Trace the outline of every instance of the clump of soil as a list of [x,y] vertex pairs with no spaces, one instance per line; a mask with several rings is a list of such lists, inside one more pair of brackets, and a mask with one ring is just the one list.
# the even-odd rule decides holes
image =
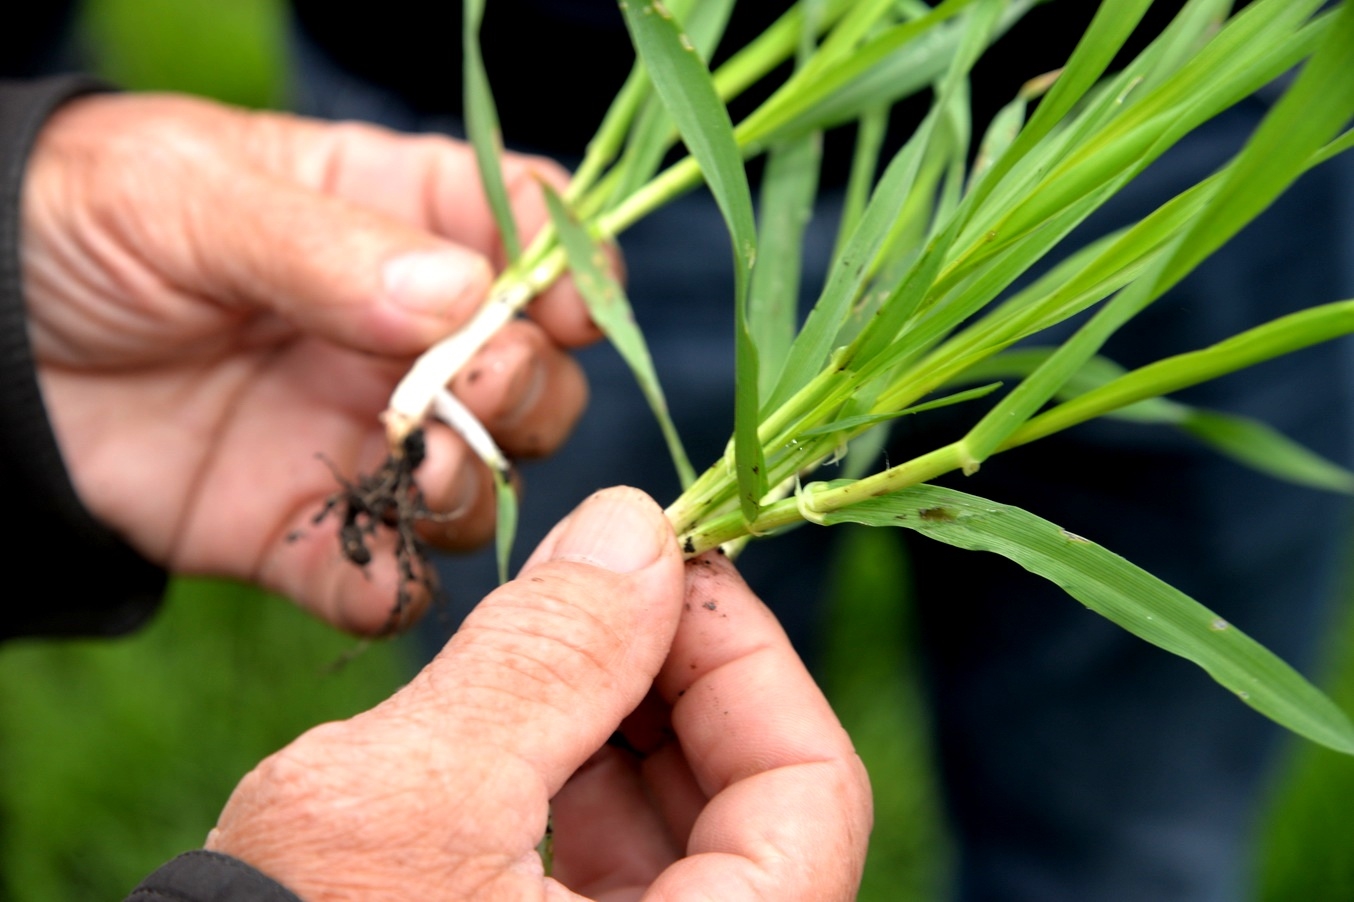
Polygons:
[[395,542],[394,549],[400,576],[395,602],[382,634],[389,634],[400,626],[404,614],[412,603],[415,590],[422,589],[435,599],[439,593],[437,574],[428,558],[427,547],[417,536],[416,527],[419,522],[444,519],[428,507],[413,474],[427,456],[423,430],[414,430],[405,439],[401,456],[390,455],[378,469],[353,481],[347,479],[324,457],[341,489],[329,496],[312,521],[316,526],[332,515],[341,521],[338,537],[342,554],[348,561],[363,569],[371,562],[373,553],[367,542],[381,530],[392,531]]

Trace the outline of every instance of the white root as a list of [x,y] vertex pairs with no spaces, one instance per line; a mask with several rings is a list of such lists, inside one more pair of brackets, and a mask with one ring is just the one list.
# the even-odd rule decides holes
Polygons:
[[459,399],[444,387],[438,390],[433,398],[432,411],[435,416],[451,427],[480,459],[497,472],[506,473],[510,471],[510,463],[483,425]]
[[492,294],[461,329],[434,345],[418,358],[396,387],[382,416],[392,454],[401,455],[405,438],[426,419],[438,396],[485,343],[511,320],[532,295],[529,285],[519,282],[508,286],[506,290]]
[[502,281],[461,329],[431,347],[418,358],[396,387],[381,418],[385,425],[390,452],[397,457],[403,454],[404,439],[428,417],[437,397],[480,349],[562,271],[563,254],[551,253],[526,272]]

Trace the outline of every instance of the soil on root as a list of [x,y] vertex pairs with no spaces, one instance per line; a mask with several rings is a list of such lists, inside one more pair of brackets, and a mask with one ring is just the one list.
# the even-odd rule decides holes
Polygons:
[[425,543],[417,537],[417,523],[447,519],[429,508],[413,475],[427,454],[423,430],[414,430],[405,438],[402,456],[391,455],[373,472],[350,481],[341,474],[331,461],[321,456],[341,487],[327,498],[322,508],[311,520],[316,526],[332,515],[339,519],[338,539],[343,557],[364,570],[373,558],[373,551],[368,543],[381,529],[393,533],[399,580],[394,605],[380,635],[392,634],[401,626],[404,615],[413,602],[415,592],[421,588],[435,601],[441,594],[437,574],[429,559]]

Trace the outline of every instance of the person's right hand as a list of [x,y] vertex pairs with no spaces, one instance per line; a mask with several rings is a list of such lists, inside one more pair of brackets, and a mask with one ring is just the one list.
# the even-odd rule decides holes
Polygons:
[[[399,577],[393,556],[378,555],[367,578],[339,554],[333,518],[317,529],[309,521],[338,484],[316,455],[324,454],[346,475],[374,469],[386,452],[379,415],[393,386],[415,355],[456,329],[483,300],[502,250],[469,147],[446,138],[400,135],[373,127],[241,111],[184,96],[92,95],[67,102],[41,129],[26,172],[22,225],[23,275],[30,335],[44,397],[74,485],[87,508],[148,558],[174,571],[226,575],[286,594],[340,627],[370,633],[387,627]],[[563,440],[586,401],[586,381],[566,350],[599,337],[580,298],[566,281],[532,304],[534,320],[513,323],[487,346],[453,386],[510,455],[547,454]],[[473,546],[492,536],[494,497],[488,473],[448,429],[432,428],[420,479],[433,509],[450,515],[424,537],[447,549]],[[564,170],[544,159],[509,155],[504,163],[516,216],[528,235],[548,219],[537,179],[564,183]]]
[[[206,847],[247,862],[309,902],[376,899],[461,900],[686,900],[824,902],[855,899],[872,822],[868,777],[847,736],[770,611],[754,597],[727,559],[711,553],[685,566],[671,528],[657,505],[634,489],[611,489],[591,497],[551,532],[513,581],[495,591],[476,608],[441,653],[411,684],[375,709],[347,721],[317,727],[265,761],[239,783]],[[546,877],[536,849],[553,808],[554,873]],[[607,743],[618,728],[636,753]]]

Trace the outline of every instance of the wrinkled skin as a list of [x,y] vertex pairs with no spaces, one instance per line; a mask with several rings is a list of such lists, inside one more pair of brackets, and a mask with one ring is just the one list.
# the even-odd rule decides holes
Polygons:
[[[591,497],[548,536],[515,579],[485,599],[435,660],[407,687],[369,713],[313,729],[260,765],[237,786],[206,846],[249,862],[308,900],[407,899],[434,900],[762,900],[824,902],[855,899],[871,821],[868,780],[851,744],[771,613],[754,597],[726,559],[711,555],[684,566],[672,532],[657,505],[634,489],[612,489]],[[553,798],[555,872],[548,878],[535,851]],[[619,726],[637,754],[604,743]]]
[[[98,95],[68,102],[42,129],[27,172],[23,211],[23,276],[40,382],[77,490],[88,507],[149,558],[175,571],[233,576],[279,591],[342,628],[370,634],[386,626],[398,578],[391,555],[377,555],[367,578],[341,558],[331,522],[313,529],[309,520],[337,485],[317,452],[348,474],[378,465],[386,450],[377,416],[412,357],[463,323],[485,295],[502,253],[468,147],[445,138],[404,136],[358,124],[326,124],[278,114],[249,113],[182,96]],[[532,304],[532,319],[514,323],[487,346],[453,386],[510,455],[545,455],[561,443],[586,402],[586,381],[566,351],[598,337],[580,299],[566,280]],[[488,474],[447,429],[433,427],[420,480],[432,508],[456,515],[425,531],[432,544],[452,550],[481,544],[493,534],[493,490]],[[548,160],[508,155],[504,167],[520,229],[529,236],[547,219],[537,179],[563,185],[566,174]]]

